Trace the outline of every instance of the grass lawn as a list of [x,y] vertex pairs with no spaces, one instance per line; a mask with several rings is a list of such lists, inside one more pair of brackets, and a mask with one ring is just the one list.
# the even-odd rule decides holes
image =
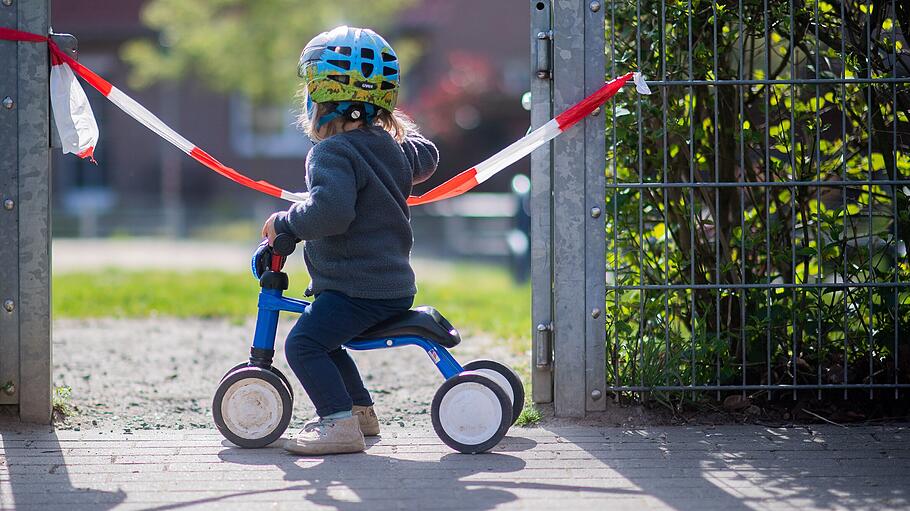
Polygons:
[[[105,271],[57,274],[53,278],[53,313],[56,318],[141,317],[156,315],[179,317],[221,317],[242,320],[255,315],[258,285],[249,273],[208,271],[188,273],[161,271]],[[466,331],[482,332],[501,338],[518,341],[528,339],[530,331],[530,288],[514,284],[506,270],[494,267],[473,265],[455,265],[450,278],[417,283],[420,289],[416,304],[430,304],[440,310],[454,325]],[[307,284],[306,273],[301,272],[292,278],[288,296],[301,297]]]

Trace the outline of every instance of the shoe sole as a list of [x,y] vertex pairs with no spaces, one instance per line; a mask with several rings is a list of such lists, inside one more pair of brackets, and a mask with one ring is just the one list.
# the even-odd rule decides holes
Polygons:
[[348,444],[334,443],[320,443],[317,449],[312,449],[294,444],[291,446],[289,441],[283,448],[287,451],[295,454],[312,455],[342,454],[362,452],[365,451],[365,445],[353,447]]
[[361,431],[364,436],[367,437],[379,436],[380,432],[378,425],[375,429],[368,429],[362,426],[361,427]]

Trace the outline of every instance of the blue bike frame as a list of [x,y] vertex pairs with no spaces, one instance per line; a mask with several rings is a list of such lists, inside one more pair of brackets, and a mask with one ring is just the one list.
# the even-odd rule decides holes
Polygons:
[[[310,302],[283,296],[283,291],[276,289],[262,289],[259,294],[257,319],[253,342],[253,348],[269,350],[274,350],[275,339],[280,311],[303,313]],[[345,347],[359,351],[363,351],[411,345],[415,345],[424,349],[445,379],[452,377],[464,371],[462,367],[446,348],[426,338],[414,336],[395,337],[359,340],[346,343]]]

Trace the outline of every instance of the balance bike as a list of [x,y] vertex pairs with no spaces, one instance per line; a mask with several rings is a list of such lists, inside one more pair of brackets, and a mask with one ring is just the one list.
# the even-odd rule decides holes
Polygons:
[[[431,418],[436,433],[446,445],[463,453],[484,453],[497,445],[520,414],[524,400],[523,385],[515,372],[503,364],[490,360],[477,360],[461,366],[448,350],[462,341],[458,332],[434,307],[422,306],[380,323],[346,344],[347,349],[362,351],[413,345],[423,348],[445,379],[435,394],[431,407]],[[310,302],[282,296],[288,287],[288,275],[281,271],[287,257],[295,250],[298,240],[281,233],[270,248],[264,240],[253,256],[252,269],[260,284],[257,321],[249,360],[230,369],[223,377],[215,394],[212,407],[215,424],[226,439],[242,448],[257,448],[266,446],[281,438],[291,419],[294,394],[288,379],[272,364],[278,318],[281,311],[302,313]]]

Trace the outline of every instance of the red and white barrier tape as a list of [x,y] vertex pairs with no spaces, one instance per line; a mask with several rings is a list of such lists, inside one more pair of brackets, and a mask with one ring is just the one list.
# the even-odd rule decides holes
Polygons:
[[530,153],[535,149],[548,142],[577,123],[618,92],[630,79],[634,81],[637,91],[642,94],[651,94],[650,90],[640,74],[631,72],[614,79],[581,101],[522,138],[503,149],[489,158],[420,196],[413,196],[408,199],[408,204],[412,206],[434,202],[463,194]]
[[[196,160],[217,173],[242,185],[269,195],[294,202],[306,200],[308,194],[290,192],[265,181],[256,181],[223,164],[176,132],[148,110],[104,79],[66,54],[49,38],[35,34],[4,28],[0,28],[0,39],[33,42],[47,42],[55,65],[67,66],[119,108],[145,126]],[[83,157],[90,157],[93,147],[79,153]],[[70,113],[56,110],[58,103],[55,102],[55,117]]]
[[[61,66],[58,79],[62,85],[60,90],[70,90],[77,98],[70,97],[72,105],[81,105],[78,96],[82,89],[76,83],[77,92],[73,92],[73,83],[67,75],[67,66],[127,114],[208,168],[246,187],[293,202],[306,200],[309,194],[290,192],[265,181],[256,181],[223,164],[173,130],[148,110],[104,79],[60,50],[54,42],[45,36],[0,27],[0,40],[35,42],[48,42],[54,67]],[[640,73],[628,73],[609,82],[589,96],[532,132],[480,163],[419,196],[410,196],[408,205],[421,205],[457,196],[470,190],[554,138],[574,125],[619,91],[629,80],[633,80],[639,93],[651,94]],[[74,125],[59,130],[62,136],[70,140],[74,150],[63,149],[68,152],[74,152],[81,157],[91,157],[97,137],[97,126],[94,126],[94,139],[91,135],[94,118],[76,121]],[[73,107],[63,108],[62,96],[54,102],[55,116],[69,114]]]

